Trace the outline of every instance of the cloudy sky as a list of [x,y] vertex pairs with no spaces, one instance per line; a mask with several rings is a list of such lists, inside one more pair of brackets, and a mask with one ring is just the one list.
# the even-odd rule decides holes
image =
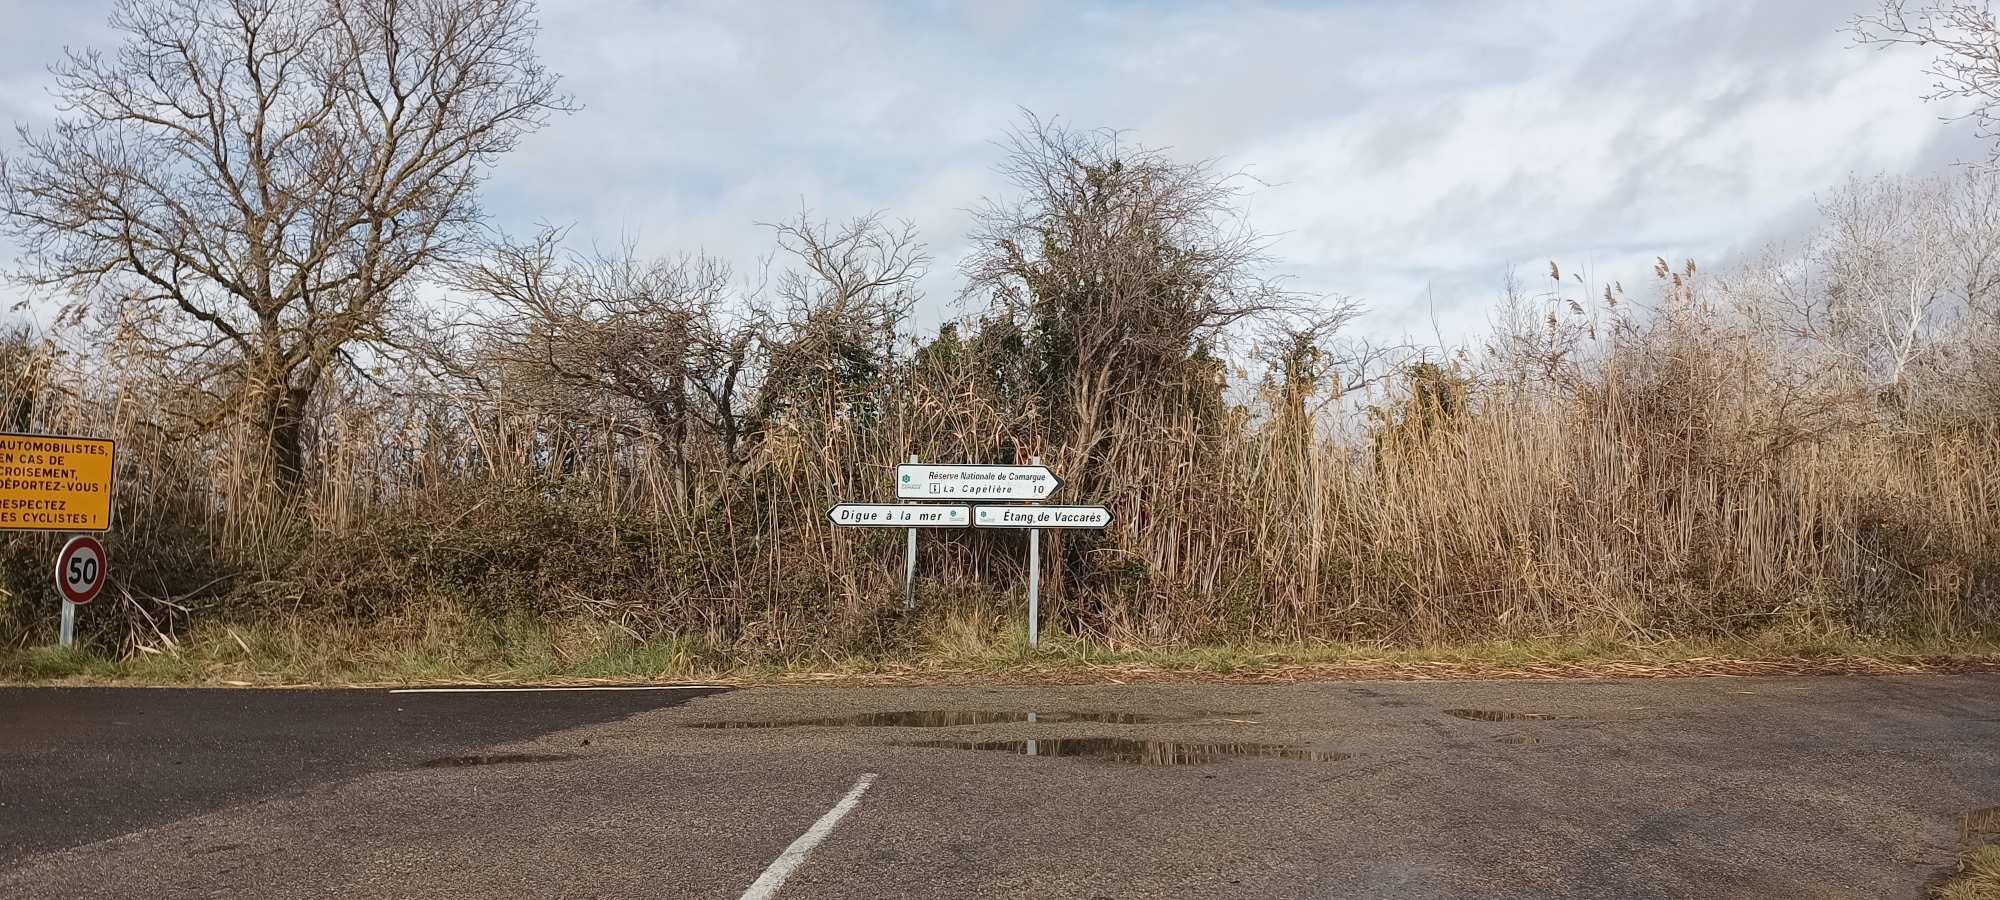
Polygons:
[[[1265,184],[1248,195],[1251,224],[1273,235],[1282,270],[1302,292],[1356,296],[1373,310],[1364,327],[1376,337],[1431,336],[1433,315],[1452,341],[1480,330],[1510,265],[1532,281],[1553,261],[1638,291],[1655,255],[1716,265],[1809,226],[1815,195],[1852,174],[1933,172],[1985,154],[1966,124],[1940,121],[1950,109],[1925,102],[1924,51],[1854,48],[1843,26],[1865,0],[1585,0],[1568,3],[1326,3],[962,2],[898,3],[543,0],[542,53],[583,105],[502,162],[486,192],[488,209],[511,231],[563,223],[580,246],[633,240],[646,252],[711,251],[748,270],[771,246],[766,222],[807,209],[831,219],[877,210],[917,223],[937,258],[921,316],[927,326],[954,314],[969,206],[1000,191],[995,140],[1027,109],[1079,125],[1125,128],[1133,140],[1248,171]],[[109,45],[108,0],[0,0],[0,119],[37,124],[53,115],[44,67],[64,46]]]

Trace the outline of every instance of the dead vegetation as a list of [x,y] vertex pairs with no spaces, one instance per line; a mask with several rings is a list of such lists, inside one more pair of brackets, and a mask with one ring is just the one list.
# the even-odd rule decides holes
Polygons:
[[1987,845],[1965,852],[1951,879],[1937,887],[1932,895],[1940,900],[1993,900],[2000,897],[2000,845]]

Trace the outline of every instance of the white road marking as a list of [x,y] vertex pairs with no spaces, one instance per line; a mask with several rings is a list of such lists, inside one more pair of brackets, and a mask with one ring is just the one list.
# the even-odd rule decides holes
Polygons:
[[388,692],[394,694],[415,693],[491,693],[536,692],[605,691],[655,691],[709,689],[724,688],[724,685],[696,684],[656,686],[554,686],[532,687],[472,687],[392,689]]
[[769,900],[774,897],[786,880],[808,857],[815,847],[827,837],[842,819],[857,806],[862,796],[877,778],[877,773],[866,773],[861,776],[850,791],[781,854],[741,896],[739,900]]

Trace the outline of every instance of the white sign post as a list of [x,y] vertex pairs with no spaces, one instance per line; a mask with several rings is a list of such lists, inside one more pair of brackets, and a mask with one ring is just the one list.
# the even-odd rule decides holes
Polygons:
[[1072,528],[1101,529],[1109,526],[1113,520],[1112,512],[1101,506],[992,505],[976,507],[974,515],[974,526],[981,528],[1029,528],[1029,561],[1028,584],[1029,616],[1029,647],[1038,648],[1039,580],[1039,532],[1045,528]]
[[[917,555],[917,529],[912,527],[907,530],[906,539],[906,565],[905,610],[914,610],[914,590]],[[909,463],[914,464],[918,462],[918,454],[910,454]]]
[[1029,529],[1028,592],[1028,641],[1031,649],[1039,646],[1040,529],[1049,528],[1103,529],[1113,524],[1113,514],[1103,506],[1060,506],[1035,504],[967,506],[972,502],[1039,501],[1049,497],[1064,483],[1034,456],[1030,465],[923,465],[913,453],[909,463],[898,466],[896,493],[898,500],[953,500],[948,504],[884,504],[842,503],[828,510],[828,519],[838,527],[900,527],[906,529],[905,578],[905,608],[914,608],[917,528],[926,527],[1024,528]]
[[828,510],[828,518],[835,526],[852,527],[902,527],[906,529],[906,568],[905,609],[914,609],[914,589],[917,528],[922,527],[969,527],[972,511],[965,505],[873,504],[843,503]]
[[1010,465],[941,465],[913,463],[898,466],[897,495],[898,499],[942,499],[960,502],[1040,500],[1050,497],[1062,484],[1062,480],[1038,463],[1026,466]]
[[1027,623],[1029,648],[1033,650],[1038,648],[1039,624],[1039,572],[1040,568],[1039,529],[1030,529],[1028,586],[1028,612]]
[[[1030,533],[1028,592],[1028,642],[1031,650],[1038,649],[1039,627],[1039,576],[1040,564],[1039,541],[1039,529],[1031,528]],[[1035,456],[1030,459],[1036,468],[1041,468],[1041,457]]]

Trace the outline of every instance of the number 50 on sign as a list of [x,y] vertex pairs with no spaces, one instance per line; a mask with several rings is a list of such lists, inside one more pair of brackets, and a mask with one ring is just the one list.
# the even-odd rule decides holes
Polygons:
[[57,555],[56,585],[64,600],[72,604],[87,604],[97,596],[104,583],[107,566],[106,556],[102,545],[92,537],[78,536],[70,540]]

